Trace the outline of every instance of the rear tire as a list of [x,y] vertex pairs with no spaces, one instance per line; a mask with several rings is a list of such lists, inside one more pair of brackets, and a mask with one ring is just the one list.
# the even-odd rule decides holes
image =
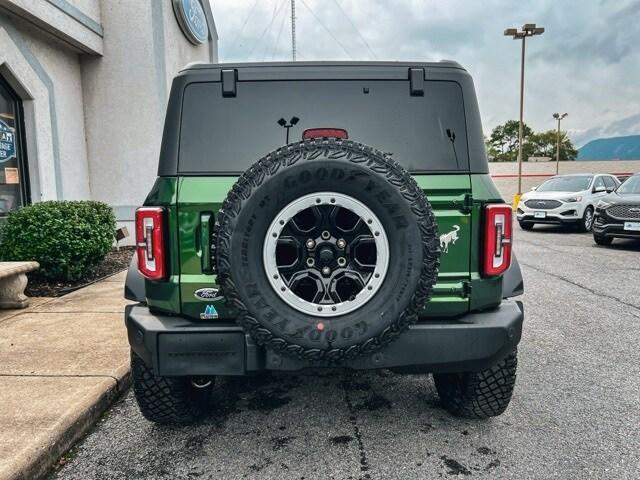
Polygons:
[[139,356],[131,351],[131,366],[135,396],[142,415],[150,421],[161,424],[174,424],[183,425],[192,423],[204,416],[207,412],[211,397],[213,384],[203,388],[197,388],[192,385],[190,378],[186,377],[164,377],[155,375]]
[[517,351],[513,351],[505,358],[489,369],[478,372],[446,374],[434,374],[434,381],[443,406],[447,410],[455,416],[473,419],[482,419],[497,416],[503,413],[509,405],[512,396],[516,378],[517,358]]
[[611,237],[607,237],[598,235],[594,235],[594,241],[597,245],[604,246],[608,246],[612,244],[613,238]]
[[522,230],[529,231],[533,230],[534,226],[534,224],[535,223],[518,221],[519,225]]

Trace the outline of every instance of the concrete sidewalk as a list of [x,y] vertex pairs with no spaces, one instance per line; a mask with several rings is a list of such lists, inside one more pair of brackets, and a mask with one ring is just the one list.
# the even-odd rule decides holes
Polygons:
[[129,385],[129,349],[123,319],[124,308],[127,302],[123,297],[124,272],[60,298],[33,299],[30,307],[24,310],[0,311],[0,479],[33,479],[44,475],[63,453],[88,430],[110,404]]

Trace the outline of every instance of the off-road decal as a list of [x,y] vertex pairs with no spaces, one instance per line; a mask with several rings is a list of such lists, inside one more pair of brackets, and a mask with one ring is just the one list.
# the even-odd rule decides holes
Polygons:
[[218,313],[214,306],[212,305],[207,305],[204,312],[200,314],[200,318],[203,320],[217,319],[218,317]]

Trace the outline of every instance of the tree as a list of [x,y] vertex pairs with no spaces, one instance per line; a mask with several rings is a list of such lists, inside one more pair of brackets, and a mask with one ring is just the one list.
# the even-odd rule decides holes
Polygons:
[[[491,160],[496,161],[516,161],[519,142],[519,122],[514,120],[508,120],[505,124],[496,126],[492,131],[486,143],[488,154]],[[530,127],[525,124],[523,126],[523,139],[525,143],[523,146],[523,155],[526,148],[527,139],[533,132]]]
[[[557,142],[557,130],[548,130],[543,132],[533,134],[529,140],[533,146],[533,156],[544,157],[556,158]],[[564,161],[571,160],[575,160],[577,155],[577,151],[566,133],[561,131],[560,134],[560,160]]]
[[541,157],[551,157],[556,140],[556,135],[554,131],[550,130],[545,132],[535,133],[531,136],[529,140],[531,144],[532,148],[532,156]]
[[[566,132],[560,131],[560,161],[575,161],[577,157],[578,152]],[[552,154],[555,158],[556,152],[557,142],[554,142]]]
[[[491,161],[502,162],[512,162],[517,161],[518,147],[518,138],[519,122],[515,120],[510,120],[501,125],[496,126],[485,140],[488,156]],[[555,159],[557,143],[557,130],[550,130],[537,133],[524,123],[523,128],[523,161],[527,161],[530,156],[543,157],[550,157]],[[561,132],[560,160],[575,160],[577,151],[565,132]]]

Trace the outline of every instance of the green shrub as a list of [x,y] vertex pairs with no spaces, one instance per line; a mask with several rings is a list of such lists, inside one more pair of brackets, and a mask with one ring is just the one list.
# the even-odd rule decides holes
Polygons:
[[56,280],[77,280],[88,273],[103,260],[112,247],[115,234],[115,218],[112,208],[102,202],[88,201],[48,201],[34,204],[10,213],[0,231],[0,258],[4,260],[35,260],[41,264],[37,275]]

